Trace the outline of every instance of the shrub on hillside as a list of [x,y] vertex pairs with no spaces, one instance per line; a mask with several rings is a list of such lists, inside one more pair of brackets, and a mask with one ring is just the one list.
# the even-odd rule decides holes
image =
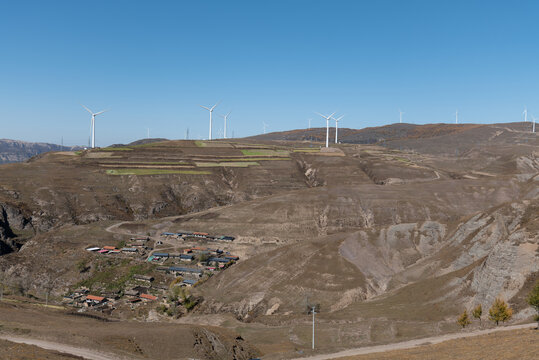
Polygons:
[[538,330],[539,328],[539,281],[537,281],[534,287],[528,296],[527,300],[528,304],[532,306],[537,312],[535,319],[538,323]]
[[467,311],[465,310],[459,317],[457,320],[457,323],[463,327],[461,328],[464,328],[471,323]]
[[472,315],[475,319],[479,319],[479,320],[481,324],[482,309],[482,305],[480,304],[473,309],[472,314]]
[[505,301],[497,297],[493,304],[489,310],[489,319],[493,321],[498,325],[500,321],[504,322],[512,317],[513,312],[512,310]]

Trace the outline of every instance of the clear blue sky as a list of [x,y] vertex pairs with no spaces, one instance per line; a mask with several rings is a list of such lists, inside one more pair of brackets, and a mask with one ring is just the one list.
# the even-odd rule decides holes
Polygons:
[[[62,136],[65,144],[87,144],[91,119],[80,103],[96,111],[109,107],[111,111],[97,118],[97,146],[128,142],[145,137],[148,126],[152,137],[183,138],[188,126],[192,137],[208,137],[208,113],[199,107],[222,100],[216,111],[218,115],[233,109],[228,133],[243,136],[261,133],[263,120],[274,131],[307,127],[309,117],[314,127],[326,124],[314,111],[346,114],[341,126],[357,128],[398,122],[398,108],[404,110],[404,121],[414,123],[453,122],[456,107],[463,122],[507,122],[520,120],[524,105],[539,118],[539,1],[298,1],[6,1],[0,1],[0,138],[59,143]],[[222,126],[222,119],[214,117],[214,137]]]

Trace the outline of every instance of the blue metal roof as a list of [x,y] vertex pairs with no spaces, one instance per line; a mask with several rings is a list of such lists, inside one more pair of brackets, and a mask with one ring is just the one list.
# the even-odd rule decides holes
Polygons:
[[183,283],[194,285],[197,281],[196,280],[186,279],[182,281],[184,282]]
[[153,256],[156,257],[169,257],[169,254],[167,253],[154,253]]
[[231,260],[229,260],[225,258],[217,258],[213,257],[207,260],[210,262],[214,262],[227,263]]
[[189,268],[181,267],[169,267],[168,270],[171,271],[185,272],[196,273],[202,273],[202,270],[198,269]]

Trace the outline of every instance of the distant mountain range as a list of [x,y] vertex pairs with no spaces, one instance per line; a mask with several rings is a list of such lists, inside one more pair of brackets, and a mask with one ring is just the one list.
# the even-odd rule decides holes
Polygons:
[[81,147],[77,146],[72,147],[46,143],[35,143],[16,140],[4,139],[0,139],[0,164],[19,162],[22,162],[27,160],[34,156],[51,151],[69,151],[81,149]]

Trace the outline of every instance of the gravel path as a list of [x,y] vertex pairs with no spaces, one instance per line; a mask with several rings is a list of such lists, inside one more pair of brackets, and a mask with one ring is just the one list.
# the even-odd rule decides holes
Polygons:
[[493,329],[480,330],[469,332],[447,334],[433,337],[418,339],[402,342],[383,345],[365,347],[346,350],[335,353],[318,355],[309,357],[297,358],[293,360],[321,360],[334,359],[342,357],[360,355],[397,350],[413,348],[426,344],[435,344],[450,340],[487,334],[500,331],[514,330],[521,329],[525,329],[533,327],[537,327],[537,323],[528,323],[530,324],[517,325],[493,328]]

